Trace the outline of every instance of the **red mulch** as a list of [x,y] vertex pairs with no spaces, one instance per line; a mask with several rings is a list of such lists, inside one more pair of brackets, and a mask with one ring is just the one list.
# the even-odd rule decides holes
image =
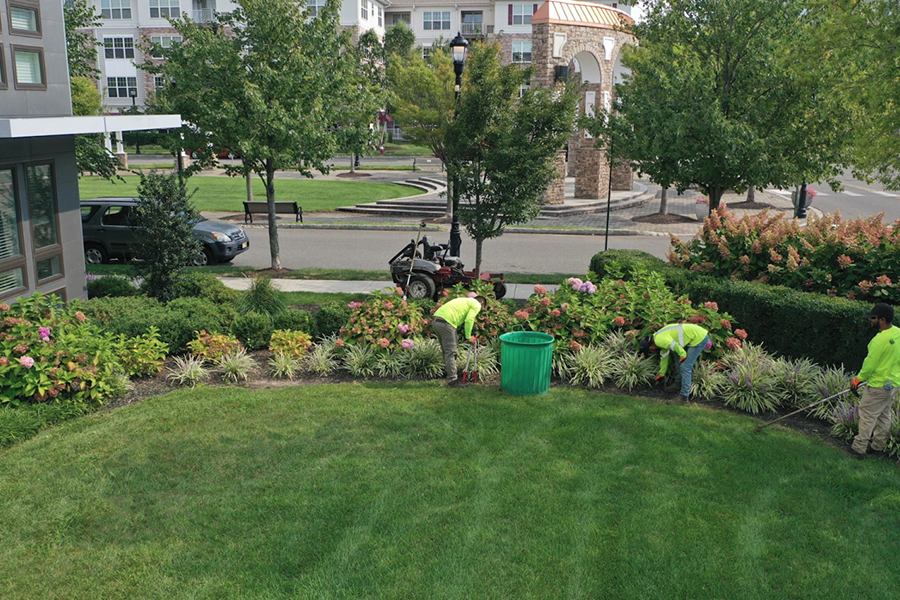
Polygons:
[[640,223],[663,224],[697,223],[697,219],[675,214],[663,214],[655,213],[653,214],[633,217],[632,220]]

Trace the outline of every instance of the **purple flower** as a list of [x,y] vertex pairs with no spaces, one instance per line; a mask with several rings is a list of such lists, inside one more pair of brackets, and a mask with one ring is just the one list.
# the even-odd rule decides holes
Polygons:
[[406,334],[409,330],[409,326],[404,324],[398,324],[397,328],[402,334]]
[[349,308],[354,310],[362,304],[360,302],[352,301],[347,305]]
[[45,342],[49,341],[49,337],[51,330],[50,328],[44,327],[39,327],[39,335],[44,342]]
[[403,340],[402,339],[401,346],[405,349],[409,349],[413,348],[414,344],[413,340],[408,338]]

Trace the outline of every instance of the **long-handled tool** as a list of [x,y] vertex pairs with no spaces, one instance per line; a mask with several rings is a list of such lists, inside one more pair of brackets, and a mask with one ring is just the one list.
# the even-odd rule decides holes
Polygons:
[[[478,383],[477,351],[477,341],[468,347],[469,349],[467,353],[467,357],[462,380],[463,384],[467,383],[467,379],[469,378],[469,374],[471,373],[471,383]],[[470,363],[474,366],[471,372],[469,370]]]
[[410,266],[406,281],[402,298],[406,300],[415,262],[415,257],[419,243],[422,231],[423,231],[426,225],[424,219],[420,224],[418,229],[416,241],[413,247],[410,259]]
[[757,426],[757,430],[759,431],[773,424],[783,420],[798,413],[809,410],[814,407],[842,396],[850,392],[851,388],[848,389],[823,399],[810,404],[804,407],[791,412],[776,419],[768,422],[761,425]]

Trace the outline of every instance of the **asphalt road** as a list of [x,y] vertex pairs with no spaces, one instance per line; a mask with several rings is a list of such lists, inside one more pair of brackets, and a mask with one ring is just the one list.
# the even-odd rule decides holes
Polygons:
[[[310,267],[373,270],[387,270],[388,260],[416,235],[413,231],[279,229],[281,262],[284,268],[297,269]],[[510,234],[485,242],[482,270],[496,272],[561,274],[582,273],[587,272],[592,255],[604,249],[604,236],[536,234]],[[251,243],[250,249],[237,257],[232,264],[238,266],[267,267],[271,265],[268,240],[268,230],[264,228],[246,228]],[[663,259],[669,246],[669,238],[660,236],[609,236],[609,249],[642,249]],[[474,268],[474,242],[464,236],[462,247],[462,259],[467,268]]]
[[[844,218],[869,217],[881,212],[885,213],[884,222],[892,222],[900,219],[900,191],[888,191],[878,183],[869,184],[855,179],[848,174],[839,179],[843,185],[843,190],[838,192],[831,190],[827,184],[823,183],[812,184],[818,193],[813,202],[813,206],[827,213],[840,212]],[[783,194],[790,198],[790,191],[781,191],[771,189],[767,191]]]

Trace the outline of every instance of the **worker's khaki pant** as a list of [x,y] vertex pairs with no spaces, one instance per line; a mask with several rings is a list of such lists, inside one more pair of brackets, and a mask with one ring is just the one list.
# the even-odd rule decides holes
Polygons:
[[875,451],[883,450],[888,437],[891,421],[891,411],[893,400],[898,389],[886,390],[882,388],[873,388],[867,387],[863,392],[859,407],[859,433],[854,440],[852,447],[853,451],[860,454],[865,454],[871,438],[871,449]]
[[442,349],[445,363],[446,374],[448,382],[453,382],[458,378],[457,373],[456,361],[457,349],[457,332],[455,327],[443,320],[436,320],[433,323],[433,328],[437,335]]

